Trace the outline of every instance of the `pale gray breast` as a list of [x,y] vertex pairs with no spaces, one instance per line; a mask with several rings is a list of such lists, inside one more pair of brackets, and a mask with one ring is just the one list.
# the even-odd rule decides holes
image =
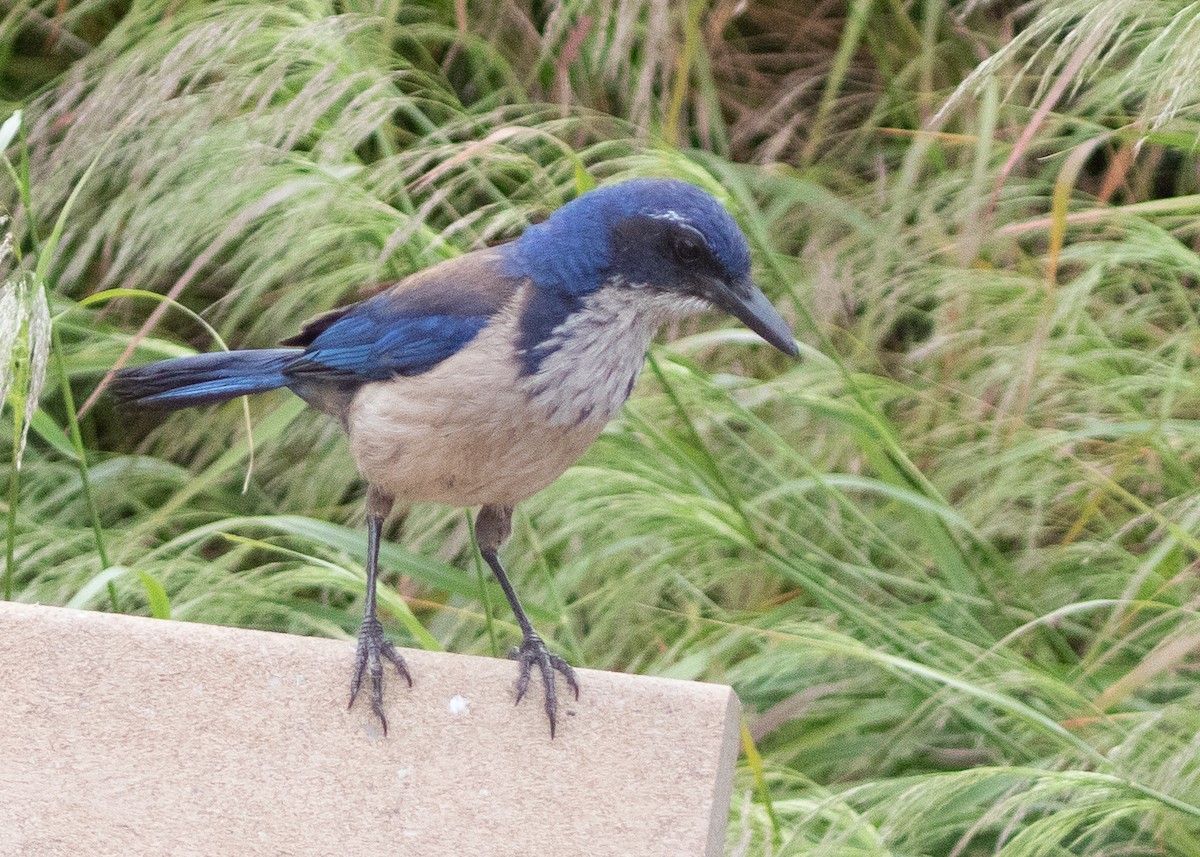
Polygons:
[[520,384],[534,405],[544,410],[550,425],[566,426],[592,422],[607,423],[618,411],[630,394],[643,367],[651,339],[665,321],[705,309],[708,305],[700,299],[656,291],[645,287],[616,284],[603,287],[588,297],[581,308],[554,329],[544,346],[549,353],[542,360],[536,372],[521,379]]

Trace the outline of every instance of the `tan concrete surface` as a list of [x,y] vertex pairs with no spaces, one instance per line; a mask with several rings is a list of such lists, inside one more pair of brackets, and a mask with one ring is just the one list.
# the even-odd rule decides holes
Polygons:
[[[345,698],[355,647],[347,642],[0,602],[0,855],[414,855],[418,857],[720,855],[738,740],[736,696],[726,687],[580,669],[582,698],[566,703],[555,740],[549,738],[536,671],[530,698],[513,706],[514,664],[504,660],[404,650],[416,683],[411,691],[392,673],[384,690],[390,735],[383,739],[362,700],[348,713]],[[456,695],[467,701],[465,713],[452,713]]]

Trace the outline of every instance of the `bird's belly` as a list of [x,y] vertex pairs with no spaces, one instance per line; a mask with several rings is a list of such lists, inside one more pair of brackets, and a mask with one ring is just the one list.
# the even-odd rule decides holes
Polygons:
[[597,419],[566,426],[549,424],[543,409],[534,406],[512,383],[487,383],[484,378],[468,383],[436,372],[366,386],[356,394],[349,412],[350,446],[362,475],[373,485],[395,496],[401,502],[433,502],[462,506],[492,504],[512,506],[550,484],[583,454],[603,429],[606,419]]

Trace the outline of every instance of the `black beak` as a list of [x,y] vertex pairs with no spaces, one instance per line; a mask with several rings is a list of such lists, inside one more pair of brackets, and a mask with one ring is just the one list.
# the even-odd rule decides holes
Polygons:
[[712,291],[708,297],[718,307],[734,316],[778,350],[792,357],[798,356],[798,347],[790,327],[751,278],[747,275],[732,288],[723,284]]

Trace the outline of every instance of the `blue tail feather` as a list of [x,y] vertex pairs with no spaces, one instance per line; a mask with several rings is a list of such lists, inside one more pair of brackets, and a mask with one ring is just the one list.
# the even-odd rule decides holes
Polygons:
[[295,348],[282,348],[208,353],[162,361],[121,371],[115,376],[113,392],[117,400],[141,406],[168,410],[217,403],[243,395],[259,393],[287,386],[290,382],[283,370],[302,350]]

